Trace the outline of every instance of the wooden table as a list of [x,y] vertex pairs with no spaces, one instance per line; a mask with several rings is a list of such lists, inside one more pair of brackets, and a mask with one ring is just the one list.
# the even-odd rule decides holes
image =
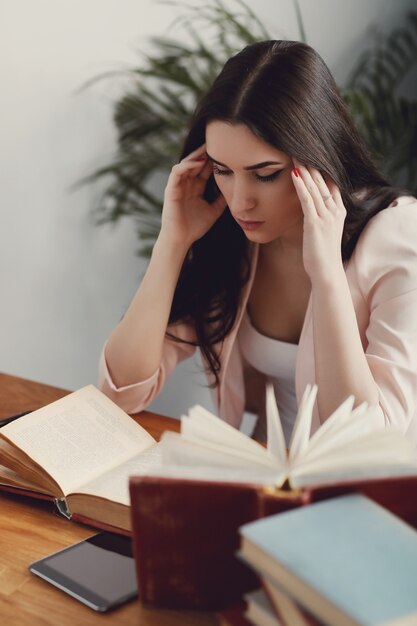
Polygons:
[[[68,520],[58,514],[51,503],[0,492],[0,623],[9,626],[90,626],[107,623],[113,626],[124,625],[163,626],[215,626],[219,622],[213,613],[159,610],[144,606],[137,600],[107,614],[98,614],[47,583],[30,574],[27,568],[31,562],[94,534],[97,530]],[[0,418],[23,411],[39,408],[66,395],[68,391],[0,373]],[[178,421],[144,411],[134,418],[157,439],[164,430],[179,430]]]

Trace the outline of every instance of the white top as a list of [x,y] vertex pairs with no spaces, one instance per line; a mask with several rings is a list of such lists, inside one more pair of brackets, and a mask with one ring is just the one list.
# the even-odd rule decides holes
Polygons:
[[[274,339],[261,334],[253,325],[247,312],[245,312],[239,332],[239,343],[241,352],[248,364],[258,371],[266,375],[268,379],[273,385],[281,421],[287,445],[288,446],[293,428],[297,411],[297,405],[295,387],[295,368],[298,345]],[[259,435],[263,435],[262,428],[257,428]]]

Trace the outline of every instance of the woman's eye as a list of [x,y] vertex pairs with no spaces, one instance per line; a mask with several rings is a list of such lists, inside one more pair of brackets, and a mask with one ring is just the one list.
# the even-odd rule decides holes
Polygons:
[[227,176],[231,174],[231,172],[230,170],[220,169],[216,166],[213,166],[213,173],[217,175],[223,176]]
[[[278,170],[268,175],[262,176],[255,172],[253,173],[256,180],[262,182],[270,182],[276,179],[280,174],[282,170]],[[218,176],[229,176],[233,174],[232,170],[224,169],[220,169],[217,165],[213,165],[213,173]]]
[[266,176],[262,176],[256,173],[255,174],[255,178],[260,181],[263,182],[270,182],[276,179],[280,174],[282,170],[278,170]]

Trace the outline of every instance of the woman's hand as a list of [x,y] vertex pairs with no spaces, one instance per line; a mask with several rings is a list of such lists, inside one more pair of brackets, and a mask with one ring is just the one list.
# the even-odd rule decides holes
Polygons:
[[207,158],[204,144],[172,168],[164,194],[164,203],[162,217],[161,234],[166,236],[178,244],[189,246],[195,241],[203,236],[213,225],[223,212],[226,206],[226,202],[221,194],[212,204],[206,201],[203,196],[207,181],[212,173],[212,166]]
[[294,158],[293,160],[295,167],[292,172],[292,177],[296,191],[299,197],[304,216],[303,245],[303,258],[305,269],[312,281],[319,279],[328,279],[342,268],[341,241],[346,212],[339,189],[333,181],[324,179],[321,173],[316,168],[304,166]]

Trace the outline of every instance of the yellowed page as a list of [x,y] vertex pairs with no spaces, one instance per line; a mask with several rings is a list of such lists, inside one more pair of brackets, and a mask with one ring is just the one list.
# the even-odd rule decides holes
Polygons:
[[154,468],[159,467],[161,460],[160,445],[155,443],[153,446],[142,452],[125,462],[97,477],[77,490],[75,493],[90,494],[123,504],[130,505],[129,488],[129,476],[151,472]]
[[0,485],[4,485],[33,491],[36,493],[44,493],[47,495],[51,495],[50,491],[39,488],[39,485],[29,480],[23,479],[15,472],[4,466],[0,464]]
[[36,462],[40,464],[58,483],[65,494],[72,492],[82,485],[154,445],[155,441],[145,430],[95,387],[91,385],[79,390],[47,406],[6,425],[1,430],[2,435],[24,451]]

